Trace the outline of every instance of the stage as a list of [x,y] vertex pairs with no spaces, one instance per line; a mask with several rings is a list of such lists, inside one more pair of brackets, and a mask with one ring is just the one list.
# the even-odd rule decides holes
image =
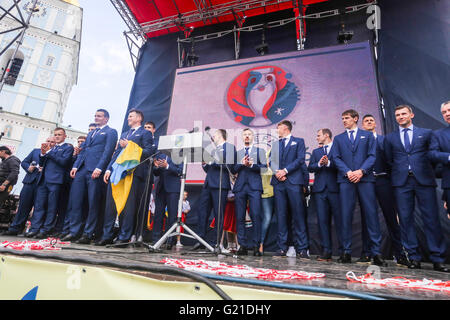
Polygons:
[[[2,248],[0,252],[3,264],[9,259],[19,258],[29,262],[48,262],[72,266],[61,270],[69,270],[74,266],[85,268],[95,268],[101,270],[112,270],[160,281],[167,290],[165,283],[172,283],[198,282],[198,280],[189,279],[183,274],[179,274],[169,271],[177,268],[165,267],[161,260],[169,258],[176,259],[218,261],[231,265],[244,265],[255,268],[303,271],[310,273],[323,273],[326,277],[315,280],[299,280],[267,281],[238,277],[234,277],[205,274],[201,274],[228,293],[232,299],[240,300],[255,299],[267,300],[304,299],[310,300],[325,299],[370,299],[445,300],[450,298],[449,292],[388,287],[355,283],[347,280],[346,275],[349,271],[353,271],[357,277],[367,273],[369,265],[355,263],[343,265],[336,262],[337,257],[333,257],[333,262],[318,262],[313,255],[311,260],[306,260],[288,257],[276,257],[266,252],[263,257],[218,255],[204,251],[189,251],[191,247],[175,248],[157,253],[150,253],[145,247],[109,248],[71,243],[63,246],[60,251],[18,251]],[[420,280],[424,279],[450,281],[450,275],[432,270],[432,264],[422,263],[422,270],[410,270],[396,265],[394,261],[387,261],[388,266],[379,268],[370,265],[370,271],[375,272],[374,276],[382,279],[398,277]],[[162,293],[150,298],[129,296],[121,299],[146,299],[167,300]],[[187,297],[183,299],[191,300],[220,299],[220,296],[200,296]],[[21,237],[8,237],[0,236],[0,242],[31,240]],[[38,269],[33,269],[33,281],[43,281]],[[71,296],[54,296],[53,299],[72,299]],[[95,289],[101,292],[108,289],[115,282],[111,280],[109,287]],[[76,299],[92,299],[92,297],[77,296]],[[9,273],[2,270],[2,281]],[[182,299],[174,295],[171,300]],[[239,293],[229,293],[236,289]],[[259,298],[257,292],[264,294]],[[251,289],[251,293],[243,293]],[[103,299],[101,295],[96,299]]]

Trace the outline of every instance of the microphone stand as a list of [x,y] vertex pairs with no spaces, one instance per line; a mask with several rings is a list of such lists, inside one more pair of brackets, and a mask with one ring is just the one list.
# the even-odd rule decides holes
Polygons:
[[[121,247],[125,246],[134,245],[135,247],[142,246],[147,247],[145,248],[150,248],[150,245],[139,239],[141,238],[142,234],[142,230],[144,225],[145,215],[145,210],[148,211],[147,200],[149,192],[152,173],[153,165],[153,161],[156,155],[160,154],[160,150],[139,163],[134,169],[147,162],[149,162],[149,172],[148,170],[146,185],[144,194],[144,198],[141,199],[140,204],[137,211],[137,215],[139,218],[139,214],[141,207],[142,199],[144,199],[144,209],[143,207],[144,212],[142,215],[140,223],[136,223],[135,231],[136,241],[126,243],[116,244],[112,244],[105,246],[108,248],[112,248],[116,246],[120,246]],[[137,230],[139,226],[140,226],[140,230]]]
[[[223,166],[225,165],[227,169],[230,176],[232,176],[232,174],[227,164],[226,164],[226,159],[223,159],[225,163],[223,164],[219,164],[220,168],[219,184],[218,211],[218,215],[216,223],[217,227],[217,231],[216,244],[214,252],[217,254],[221,253],[220,245],[220,241],[222,237],[221,231],[223,228],[221,221],[222,223],[222,184]],[[216,147],[217,150],[217,145],[213,138],[209,132],[209,130],[206,130],[206,132],[209,136]]]

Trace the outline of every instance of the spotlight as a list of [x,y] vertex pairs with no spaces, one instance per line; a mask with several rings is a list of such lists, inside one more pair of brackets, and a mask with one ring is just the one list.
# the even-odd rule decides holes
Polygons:
[[195,54],[194,47],[194,43],[195,43],[193,39],[190,41],[192,42],[191,51],[187,54],[188,66],[195,66],[196,62],[199,60],[199,56]]
[[339,43],[343,44],[347,44],[352,38],[354,34],[354,32],[350,30],[345,30],[345,26],[347,17],[346,11],[347,10],[343,7],[339,9],[340,17],[340,31],[339,31],[337,39]]
[[267,27],[266,23],[263,27],[262,37],[262,41],[260,45],[255,46],[255,50],[262,56],[268,53],[269,49],[269,45],[266,43],[265,38],[265,31]]
[[338,42],[342,44],[347,44],[352,38],[354,34],[354,32],[352,31],[340,30],[338,36]]

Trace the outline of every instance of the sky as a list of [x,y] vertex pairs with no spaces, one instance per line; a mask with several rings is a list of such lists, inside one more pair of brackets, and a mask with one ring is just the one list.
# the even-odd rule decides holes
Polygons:
[[73,129],[87,132],[88,125],[93,122],[95,111],[100,108],[106,108],[110,114],[110,120],[109,125],[114,128],[120,133],[128,104],[129,96],[135,75],[125,38],[123,32],[128,30],[120,15],[108,0],[79,0],[80,5],[83,9],[83,25],[81,45],[78,84],[73,87],[63,119],[63,126],[71,125]]

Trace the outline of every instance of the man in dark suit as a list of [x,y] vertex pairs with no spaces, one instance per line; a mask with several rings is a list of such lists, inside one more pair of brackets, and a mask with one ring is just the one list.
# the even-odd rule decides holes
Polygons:
[[5,202],[8,198],[10,193],[17,182],[20,171],[20,159],[13,155],[9,147],[5,146],[0,146],[0,160],[1,158],[0,167],[0,207],[2,207]]
[[[68,212],[70,223],[70,234],[63,238],[64,241],[73,241],[78,239],[82,235],[81,239],[76,242],[80,244],[89,244],[92,240],[97,226],[97,222],[102,220],[101,213],[101,206],[105,197],[106,186],[103,182],[103,175],[114,151],[116,146],[118,136],[117,131],[107,125],[110,116],[107,110],[103,109],[98,109],[95,114],[96,129],[89,133],[81,149],[71,170],[70,175],[73,180],[70,192],[70,196],[72,200],[70,211]],[[82,229],[84,217],[83,213],[85,198],[86,193],[89,209],[84,229]]]
[[[376,197],[379,205],[382,211],[391,241],[396,262],[400,266],[407,266],[408,262],[402,247],[400,229],[394,195],[394,191],[391,184],[390,177],[390,170],[387,165],[386,158],[384,152],[384,139],[385,137],[376,133],[376,123],[375,119],[372,115],[368,114],[363,117],[362,125],[363,129],[373,133],[377,146],[375,164],[373,170],[376,182],[375,187]],[[363,237],[363,252],[365,247],[366,249],[360,259],[361,262],[370,262],[370,257],[368,251],[367,229],[364,216],[362,218],[363,227],[362,231]]]
[[31,220],[31,226],[30,231],[25,235],[28,237],[36,237],[42,239],[48,236],[50,231],[54,228],[56,221],[60,192],[71,163],[73,151],[73,146],[65,142],[66,136],[66,131],[62,128],[57,128],[54,130],[55,144],[52,148],[50,143],[42,143],[39,162],[39,166],[42,167],[39,177],[33,216]]
[[[267,167],[265,151],[253,145],[254,138],[254,134],[252,130],[247,128],[243,130],[242,134],[245,147],[237,152],[237,162],[234,167],[234,171],[238,174],[233,190],[235,197],[236,225],[238,243],[240,247],[236,255],[248,255],[247,248],[253,248],[253,255],[258,257],[262,255],[259,249],[261,234],[261,196],[263,189],[261,175],[261,169]],[[253,239],[248,239],[246,233],[245,220],[247,208],[247,200],[249,203],[249,212],[253,228]]]
[[291,226],[288,217],[290,208],[292,227],[292,235],[295,248],[297,252],[296,256],[299,258],[309,259],[309,241],[307,233],[303,190],[305,179],[302,167],[305,162],[305,155],[306,151],[305,144],[303,139],[292,136],[292,122],[285,120],[278,124],[277,129],[280,140],[273,143],[270,155],[270,166],[274,174],[270,183],[274,186],[275,204],[278,222],[278,234],[277,238],[278,250],[276,255],[285,256],[288,248],[288,230]]
[[[20,233],[24,230],[26,222],[33,207],[35,199],[37,186],[37,181],[40,173],[39,168],[39,163],[40,149],[38,148],[32,150],[28,156],[21,162],[21,167],[27,172],[22,182],[23,186],[20,194],[17,212],[14,219],[5,235],[16,235]],[[55,145],[55,138],[52,136],[45,141],[52,147]]]
[[[142,148],[141,162],[147,159],[156,152],[151,132],[145,130],[142,124],[144,117],[143,113],[139,110],[135,109],[130,109],[127,120],[130,130],[123,132],[120,138],[118,147],[115,151],[104,175],[104,182],[108,184],[104,222],[102,239],[95,244],[102,246],[113,243],[114,233],[114,226],[117,215],[117,210],[112,195],[111,183],[108,182],[113,169],[112,166],[115,162],[122,151],[127,146],[129,141],[132,141]],[[136,220],[139,210],[145,210],[140,205],[143,194],[141,190],[144,190],[149,166],[145,163],[137,167],[134,171],[131,189],[125,206],[119,218],[120,229],[118,237],[116,242],[119,246],[127,244],[133,234]]]
[[446,247],[445,242],[439,221],[435,177],[432,164],[429,158],[432,135],[432,130],[420,128],[413,125],[412,121],[414,114],[410,106],[406,105],[401,105],[395,108],[395,117],[400,129],[387,135],[385,139],[385,148],[386,158],[391,168],[391,179],[395,194],[399,216],[403,245],[408,254],[409,268],[414,269],[420,269],[422,257],[418,250],[419,246],[416,235],[414,217],[415,200],[417,199],[424,224],[424,229],[431,260],[435,271],[450,272],[444,265]]
[[330,158],[333,146],[332,133],[330,129],[325,128],[317,131],[317,141],[324,146],[313,150],[310,160],[308,168],[310,172],[314,173],[314,183],[312,188],[312,192],[314,197],[317,210],[318,224],[322,248],[322,252],[318,259],[320,261],[331,261],[332,257],[331,224],[332,217],[335,225],[335,230],[337,235],[340,254],[342,254],[341,223],[339,196],[339,187],[337,181],[337,170],[334,163]]
[[375,178],[373,174],[373,169],[376,159],[376,141],[373,134],[364,130],[358,129],[357,124],[359,119],[359,115],[353,108],[342,112],[342,120],[346,131],[336,136],[333,142],[333,150],[331,158],[338,170],[338,179],[342,221],[342,229],[343,253],[337,261],[341,263],[351,263],[352,237],[352,223],[355,206],[358,199],[367,225],[369,249],[374,264],[381,266],[386,265],[380,254],[381,239],[381,235],[376,205],[375,184]]
[[[154,161],[155,170],[154,171],[155,176],[159,176],[159,181],[156,187],[155,196],[155,215],[153,229],[153,241],[156,243],[162,236],[163,222],[165,215],[165,210],[167,206],[168,217],[165,222],[165,226],[166,231],[176,222],[178,210],[178,205],[181,186],[181,178],[183,167],[183,163],[177,164],[174,163],[171,158],[164,155],[159,155]],[[169,242],[168,249],[171,249],[177,238],[172,238]]]
[[441,113],[445,122],[449,125],[445,128],[435,131],[432,138],[432,142],[430,147],[431,151],[431,155],[433,162],[442,164],[442,176],[441,187],[444,193],[443,197],[445,202],[447,203],[447,215],[450,220],[450,154],[450,101],[446,101],[441,106]]
[[[213,208],[215,220],[216,234],[221,234],[223,223],[223,218],[228,192],[231,188],[230,177],[230,173],[234,175],[234,165],[236,162],[236,150],[234,145],[226,142],[227,136],[226,130],[222,129],[218,129],[212,137],[214,142],[215,147],[212,151],[212,161],[202,163],[202,167],[206,174],[205,182],[200,197],[200,203],[197,235],[206,241],[205,237],[208,226],[208,221],[211,210]],[[204,247],[200,243],[196,243],[192,249],[195,250]],[[214,244],[218,236],[214,236]],[[219,205],[219,197],[220,199],[220,208]],[[220,211],[220,220],[219,217],[219,209]]]

